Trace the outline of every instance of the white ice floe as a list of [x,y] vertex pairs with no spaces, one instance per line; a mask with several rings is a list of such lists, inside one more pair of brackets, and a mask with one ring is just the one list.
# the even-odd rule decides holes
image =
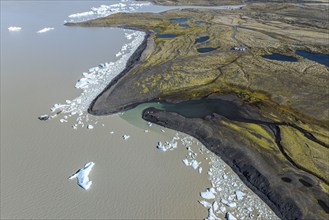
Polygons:
[[240,191],[237,191],[235,192],[237,200],[242,200],[245,195],[246,194]]
[[220,218],[216,216],[211,206],[208,210],[208,215],[206,219],[207,220],[220,220]]
[[175,142],[175,139],[170,140],[172,141],[167,141],[163,143],[160,140],[157,145],[157,149],[158,149],[164,152],[168,150],[172,150],[176,148],[177,148],[177,142]]
[[7,29],[11,32],[16,32],[21,31],[21,29],[23,28],[19,27],[12,26]]
[[200,193],[200,196],[205,199],[209,199],[207,200],[211,199],[215,199],[215,197],[214,193],[213,193],[208,189],[207,191],[203,192]]
[[207,208],[208,208],[212,207],[211,203],[208,202],[203,200],[200,200],[199,203],[203,206]]
[[88,162],[84,167],[84,168],[78,170],[76,173],[69,177],[70,180],[77,178],[77,182],[79,186],[86,190],[88,190],[92,184],[92,181],[89,180],[89,175],[92,169],[92,167],[96,164],[92,162]]
[[131,137],[128,135],[124,135],[121,137],[125,140],[129,139]]
[[103,17],[116,13],[123,12],[133,12],[142,7],[147,6],[152,4],[148,2],[145,2],[139,3],[132,1],[128,1],[130,2],[112,4],[110,5],[101,5],[98,7],[92,7],[90,11],[83,12],[72,14],[68,16],[70,18],[70,22],[75,22]]
[[221,203],[222,203],[227,206],[231,208],[233,208],[237,206],[238,205],[234,202],[231,202],[225,199],[221,199]]
[[229,212],[227,212],[226,215],[226,219],[229,220],[236,220],[238,219],[234,217],[236,216],[234,216]]
[[54,30],[54,28],[48,27],[42,29],[38,31],[36,32],[38,33],[45,33],[49,31]]
[[214,202],[213,202],[212,206],[214,211],[217,211],[219,207],[218,202],[216,201]]

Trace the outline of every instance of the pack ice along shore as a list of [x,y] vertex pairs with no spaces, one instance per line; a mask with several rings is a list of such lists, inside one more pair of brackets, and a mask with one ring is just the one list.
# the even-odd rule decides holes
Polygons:
[[[267,203],[281,219],[327,219],[329,211],[328,196],[328,176],[329,165],[327,159],[329,155],[328,144],[328,92],[327,85],[329,72],[327,63],[319,62],[311,57],[320,54],[328,56],[327,38],[328,34],[327,11],[324,6],[313,5],[260,3],[249,5],[239,10],[222,10],[200,9],[172,10],[157,14],[151,13],[117,13],[108,17],[77,23],[69,23],[65,25],[90,26],[103,27],[108,26],[133,28],[144,30],[147,37],[131,58],[127,69],[106,87],[91,104],[88,111],[95,115],[105,115],[131,108],[140,103],[152,101],[161,101],[175,105],[166,110],[148,109],[144,111],[143,118],[157,124],[182,131],[197,138],[211,151],[223,159],[239,176],[245,183]],[[273,52],[296,59],[275,59],[262,57]],[[231,50],[236,45],[244,45],[248,50],[241,51]],[[312,55],[308,57],[299,55],[298,51],[305,51]],[[210,38],[202,42],[196,42],[197,39],[206,35]]]

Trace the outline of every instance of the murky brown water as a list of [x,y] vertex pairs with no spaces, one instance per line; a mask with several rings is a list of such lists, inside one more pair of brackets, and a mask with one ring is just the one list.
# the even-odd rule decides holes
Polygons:
[[[160,128],[152,127],[154,131],[145,134],[144,129],[133,126],[116,115],[102,118],[92,131],[82,128],[75,130],[71,128],[71,123],[61,123],[56,119],[43,122],[36,119],[40,114],[47,113],[52,104],[74,98],[80,94],[73,86],[83,71],[101,62],[116,61],[115,55],[125,42],[123,29],[91,29],[66,27],[61,24],[68,14],[88,10],[91,6],[102,4],[97,2],[55,1],[42,2],[38,1],[26,2],[1,1],[1,218],[41,219],[85,218],[122,219],[141,218],[169,218],[200,219],[206,216],[207,211],[198,204],[199,193],[209,184],[205,173],[202,179],[200,174],[182,165],[181,161],[186,152],[180,147],[175,153],[164,155],[155,148],[158,140],[169,140],[175,133],[174,131],[160,132]],[[89,161],[96,162],[90,176],[93,183],[89,191],[85,191],[77,186],[76,182],[66,178]],[[22,26],[22,31],[16,33],[7,31],[8,26]],[[45,27],[53,27],[56,29],[43,34],[34,33]],[[132,137],[125,141],[121,138],[123,134],[128,134]]]

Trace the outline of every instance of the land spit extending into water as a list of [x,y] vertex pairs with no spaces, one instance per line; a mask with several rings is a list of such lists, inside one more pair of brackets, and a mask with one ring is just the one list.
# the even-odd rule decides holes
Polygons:
[[[328,192],[329,188],[328,111],[329,102],[328,85],[329,68],[295,54],[295,50],[304,50],[315,53],[329,53],[328,42],[328,15],[325,7],[293,4],[252,4],[240,10],[221,10],[201,9],[173,10],[157,14],[151,13],[120,13],[107,17],[80,23],[70,23],[66,25],[93,26],[101,27],[110,26],[136,28],[144,30],[149,33],[148,37],[127,65],[128,69],[99,95],[90,106],[89,113],[97,115],[106,115],[134,107],[139,103],[162,100],[173,103],[180,103],[186,100],[226,100],[236,105],[237,111],[236,116],[222,115],[215,111],[206,116],[195,118],[189,118],[177,113],[152,109],[145,110],[143,118],[164,126],[182,131],[197,138],[210,150],[219,156],[234,169],[243,181],[252,189],[283,219],[327,219],[329,211]],[[282,61],[266,59],[261,56],[275,52],[297,58],[297,62]],[[198,48],[217,48],[213,51],[208,53],[198,53]],[[195,43],[196,38],[209,35],[209,40],[201,43]],[[156,36],[160,34],[171,34],[172,38],[161,38]],[[184,27],[172,19],[183,18]],[[231,49],[235,46],[247,49],[239,51]]]

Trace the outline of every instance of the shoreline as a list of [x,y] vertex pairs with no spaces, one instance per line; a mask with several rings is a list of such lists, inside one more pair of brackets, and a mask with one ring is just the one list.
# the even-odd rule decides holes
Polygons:
[[[140,31],[145,33],[145,36],[143,40],[136,50],[134,52],[129,58],[127,61],[125,69],[116,76],[106,87],[90,104],[87,110],[89,114],[97,116],[103,115],[105,114],[101,112],[97,112],[93,111],[93,106],[94,108],[95,103],[98,99],[101,96],[107,91],[111,89],[118,81],[132,69],[138,65],[143,55],[146,51],[148,44],[148,40],[150,35],[151,34],[147,31],[132,27],[117,27],[119,28],[133,30]],[[132,106],[127,107],[124,109],[120,109],[114,112],[110,113],[105,113],[108,114],[112,114],[120,112],[126,110],[130,109],[138,105],[139,103]]]
[[[315,216],[311,213],[305,213],[302,207],[303,199],[299,200],[289,193],[292,187],[288,185],[278,184],[275,180],[279,178],[284,178],[281,173],[277,178],[266,162],[262,164],[262,160],[266,160],[266,156],[261,156],[255,157],[255,152],[247,147],[240,147],[244,144],[233,138],[220,136],[213,130],[220,129],[224,129],[212,125],[219,120],[228,120],[223,116],[214,113],[203,118],[187,118],[175,112],[168,112],[154,108],[148,108],[143,111],[143,119],[149,122],[185,133],[192,136],[201,142],[205,147],[223,160],[227,165],[231,167],[241,180],[245,184],[265,202],[274,212],[279,218],[284,219],[315,218],[320,218],[319,216]],[[320,193],[320,189],[314,184],[316,180],[313,178],[311,184],[315,194]],[[310,176],[298,172],[297,178],[301,178],[300,174],[307,180]],[[296,179],[296,174],[291,171],[289,178]],[[317,200],[319,204],[326,197],[324,196]],[[275,136],[277,131],[272,131]],[[326,208],[321,206],[324,210]]]

